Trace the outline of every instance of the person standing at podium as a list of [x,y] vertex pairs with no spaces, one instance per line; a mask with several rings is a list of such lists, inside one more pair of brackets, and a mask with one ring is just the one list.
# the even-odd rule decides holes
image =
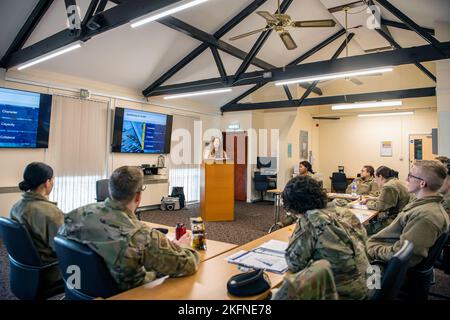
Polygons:
[[222,159],[227,158],[227,154],[226,153],[223,149],[223,145],[219,137],[213,137],[212,138],[207,149],[205,150],[204,155],[204,159]]

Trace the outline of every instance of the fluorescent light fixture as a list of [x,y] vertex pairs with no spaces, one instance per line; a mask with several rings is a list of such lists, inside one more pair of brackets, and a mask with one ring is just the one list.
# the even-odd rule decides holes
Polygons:
[[32,60],[21,65],[17,68],[19,71],[37,64],[51,59],[79,48],[81,48],[81,41],[78,42],[74,43],[73,43],[65,47],[57,49],[57,50],[51,52]]
[[225,88],[227,89],[222,89],[212,90],[202,91],[189,93],[177,94],[166,96],[163,98],[166,100],[171,99],[175,99],[189,97],[214,94],[230,92],[233,90],[230,88]]
[[403,101],[399,100],[395,100],[397,101],[380,101],[376,102],[356,103],[348,104],[334,105],[332,106],[332,110],[343,110],[352,109],[367,108],[386,107],[397,106],[401,106]]
[[158,10],[157,9],[156,13],[154,12],[149,16],[145,18],[139,19],[131,24],[131,28],[135,28],[145,24],[159,19],[166,16],[171,15],[183,10],[187,9],[205,2],[209,0],[192,0],[190,1],[182,1],[183,4],[176,3],[173,5],[168,6],[162,9],[164,11]]
[[353,77],[381,73],[393,71],[393,67],[381,67],[377,68],[351,71],[346,72],[329,74],[313,76],[309,77],[295,79],[276,82],[275,83],[276,86],[287,85],[297,83],[311,82],[316,81],[335,79]]
[[359,114],[358,117],[370,117],[387,116],[399,116],[408,115],[412,115],[415,113],[412,111],[409,111],[405,112],[400,112],[382,113],[375,113],[363,114]]

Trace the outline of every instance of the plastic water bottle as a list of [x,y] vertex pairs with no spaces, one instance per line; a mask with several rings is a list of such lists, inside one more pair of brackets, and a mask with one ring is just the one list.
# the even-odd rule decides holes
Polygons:
[[357,187],[356,182],[352,182],[351,188],[352,196],[357,196]]

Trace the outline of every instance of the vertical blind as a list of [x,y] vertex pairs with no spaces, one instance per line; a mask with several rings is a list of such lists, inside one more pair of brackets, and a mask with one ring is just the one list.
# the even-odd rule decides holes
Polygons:
[[107,141],[107,126],[108,104],[106,103],[55,96],[53,96],[52,113],[47,161],[53,168],[55,172],[55,185],[50,199],[57,202],[59,207],[65,212],[96,201],[96,181],[106,177]]
[[[200,119],[175,115],[173,119],[171,151],[169,158],[169,192],[171,192],[173,187],[183,187],[185,196],[187,202],[196,202],[200,200],[200,164],[194,164],[193,144],[194,142],[194,122]],[[181,157],[184,161],[179,161]],[[179,147],[183,144],[183,148]]]

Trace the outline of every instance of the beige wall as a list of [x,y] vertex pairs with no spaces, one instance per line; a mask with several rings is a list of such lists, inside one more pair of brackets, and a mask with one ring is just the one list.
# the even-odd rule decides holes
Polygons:
[[[220,126],[220,117],[210,108],[200,105],[194,108],[182,104],[186,101],[177,104],[168,106],[151,104],[144,102],[134,102],[127,99],[140,99],[140,93],[126,88],[122,88],[78,78],[41,71],[33,71],[29,73],[19,73],[15,71],[6,72],[6,78],[14,81],[5,80],[2,73],[0,79],[0,86],[50,94],[55,94],[73,97],[77,96],[79,88],[89,89],[92,93],[91,99],[103,101],[109,103],[111,110],[118,106],[170,114],[190,116],[198,118],[203,122],[203,130],[213,126]],[[24,167],[32,161],[39,161],[46,162],[46,149],[0,149],[0,187],[15,187],[21,179]],[[156,164],[157,155],[141,155],[110,153],[106,160],[109,174],[116,168],[123,165],[140,165],[145,163]],[[7,216],[12,204],[20,198],[20,193],[0,194],[0,215]],[[109,132],[112,132],[113,112],[109,112]],[[111,133],[107,142],[110,146]]]
[[[435,110],[421,110],[410,116],[401,116],[362,118],[354,116],[345,117],[334,121],[320,120],[320,149],[321,161],[319,170],[324,176],[325,187],[330,188],[329,176],[341,165],[345,167],[346,175],[354,176],[358,173],[363,165],[371,165],[376,168],[381,165],[386,165],[400,172],[400,179],[405,179],[409,169],[409,134],[418,133],[431,133],[431,129],[437,127],[437,115]],[[392,141],[393,149],[393,157],[380,157],[380,142],[385,140]]]

